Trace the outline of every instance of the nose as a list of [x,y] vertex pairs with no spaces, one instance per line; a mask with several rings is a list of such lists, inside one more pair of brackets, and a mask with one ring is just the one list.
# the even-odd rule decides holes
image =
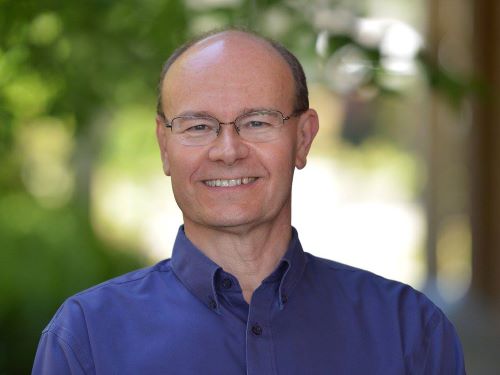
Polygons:
[[239,160],[247,157],[249,150],[247,145],[243,142],[236,129],[233,123],[228,123],[226,124],[221,124],[220,131],[216,139],[209,150],[209,159],[212,161],[220,161],[227,165],[233,165]]

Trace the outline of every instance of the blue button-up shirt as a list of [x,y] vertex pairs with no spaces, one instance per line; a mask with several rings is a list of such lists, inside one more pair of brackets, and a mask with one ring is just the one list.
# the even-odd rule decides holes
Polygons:
[[450,375],[465,373],[461,347],[454,328],[441,311],[423,295],[406,285],[385,279],[368,272],[304,253],[295,230],[287,252],[275,270],[255,291],[249,305],[245,302],[237,279],[209,259],[187,239],[181,226],[174,246],[172,258],[154,266],[116,278],[71,297],[64,303],[43,333],[34,363],[33,374],[141,374],[294,375],[334,374],[345,375],[437,374]]

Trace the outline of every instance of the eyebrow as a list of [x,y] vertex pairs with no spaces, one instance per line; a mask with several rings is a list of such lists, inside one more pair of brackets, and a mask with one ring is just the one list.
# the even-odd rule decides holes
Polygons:
[[[188,117],[209,117],[217,119],[218,118],[211,113],[207,111],[195,111],[189,110],[187,111],[181,112],[181,113],[175,116],[174,117],[174,118],[187,116]],[[245,114],[253,112],[266,111],[276,111],[276,109],[275,108],[267,107],[246,107],[239,111],[236,117],[238,117]]]
[[179,114],[174,116],[174,118],[177,117],[182,117],[186,116],[189,117],[214,117],[212,114],[206,111],[193,111],[189,110],[187,111],[182,112]]
[[244,115],[244,114],[253,112],[268,111],[277,111],[277,109],[276,108],[266,107],[253,107],[251,108],[245,108],[241,111],[239,112],[238,116]]

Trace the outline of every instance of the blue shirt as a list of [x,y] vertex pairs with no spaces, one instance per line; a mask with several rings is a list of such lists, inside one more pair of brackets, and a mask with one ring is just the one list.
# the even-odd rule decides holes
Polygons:
[[406,285],[380,277],[368,272],[310,255],[303,251],[295,229],[287,252],[274,272],[255,290],[250,305],[245,302],[237,279],[209,259],[187,239],[181,226],[174,247],[172,257],[152,267],[133,272],[106,282],[69,298],[58,311],[41,336],[32,374],[138,374],[271,375],[324,375],[331,374],[348,375],[435,374],[452,375],[465,373],[461,347],[453,326],[439,309],[422,294]]

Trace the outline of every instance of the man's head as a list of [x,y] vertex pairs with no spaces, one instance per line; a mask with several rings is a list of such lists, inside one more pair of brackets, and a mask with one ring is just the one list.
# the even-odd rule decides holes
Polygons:
[[196,43],[212,36],[226,32],[241,32],[266,42],[284,59],[289,66],[292,73],[295,86],[295,98],[294,111],[306,111],[309,107],[308,91],[305,74],[302,66],[294,54],[292,54],[289,50],[279,43],[271,39],[266,38],[252,32],[236,29],[229,29],[227,30],[214,30],[200,36],[192,39],[177,48],[167,60],[163,66],[160,77],[158,88],[157,114],[163,116],[162,98],[163,100],[162,89],[165,76],[171,66],[182,54]]
[[[167,63],[162,76],[160,113],[157,117],[157,133],[165,173],[171,176],[175,198],[183,213],[186,228],[196,226],[227,228],[246,228],[267,223],[290,224],[291,189],[294,167],[301,168],[305,165],[307,153],[318,128],[317,116],[314,110],[308,109],[307,92],[305,88],[306,100],[297,100],[298,94],[294,69],[279,50],[267,40],[250,33],[232,30],[213,34],[190,44]],[[273,137],[256,142],[247,140],[232,123],[237,117],[256,110],[280,111],[285,117],[296,113],[297,108],[301,110],[274,129]],[[214,118],[221,122],[231,124],[221,125],[217,134],[210,142],[199,145],[183,142],[185,134],[181,134],[165,127],[173,118],[178,117]],[[203,131],[206,126],[200,125],[188,131]],[[263,123],[251,123],[252,127],[261,127]],[[305,87],[305,77],[302,81]]]

